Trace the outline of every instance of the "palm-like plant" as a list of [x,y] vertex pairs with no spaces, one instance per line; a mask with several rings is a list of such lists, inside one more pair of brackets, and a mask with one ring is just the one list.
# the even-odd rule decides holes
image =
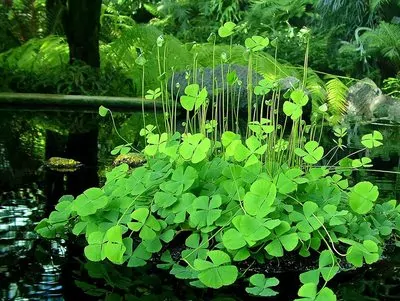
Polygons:
[[354,30],[359,27],[367,26],[372,27],[383,18],[382,11],[383,6],[392,3],[396,4],[396,0],[318,0],[315,7],[320,16],[320,25],[322,29],[329,28],[344,24],[347,30],[346,37],[348,38],[353,35]]
[[378,27],[371,31],[367,31],[362,35],[361,40],[365,47],[368,54],[381,56],[395,64],[397,70],[399,70],[400,64],[400,25],[381,22]]

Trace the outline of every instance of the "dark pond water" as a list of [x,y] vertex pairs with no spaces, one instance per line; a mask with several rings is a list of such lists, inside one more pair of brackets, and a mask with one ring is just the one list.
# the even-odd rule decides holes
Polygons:
[[[96,113],[44,112],[16,110],[12,111],[0,111],[0,300],[104,300],[104,293],[108,295],[107,300],[119,300],[119,295],[115,292],[125,292],[128,300],[249,300],[239,287],[216,294],[210,291],[204,292],[185,286],[179,281],[150,267],[134,270],[119,268],[106,264],[87,263],[79,256],[82,251],[64,241],[50,242],[42,239],[33,232],[33,228],[40,219],[46,216],[61,195],[68,193],[75,195],[81,193],[84,189],[101,184],[106,169],[110,167],[113,159],[109,152],[117,145],[124,143],[115,133],[110,121],[99,118]],[[400,300],[400,255],[398,251],[374,266],[343,274],[332,286],[341,300]],[[385,147],[370,154],[374,158],[375,168],[395,172],[400,170],[400,128],[381,128],[385,136],[389,137]],[[376,171],[357,175],[361,179],[367,178],[379,186],[383,197],[400,199],[400,174]],[[115,118],[120,134],[140,148],[142,142],[138,134],[141,126],[140,112],[131,114],[116,114]],[[85,166],[76,172],[52,171],[44,167],[45,160],[55,156],[70,158],[83,162]],[[296,291],[298,280],[294,273],[283,274],[279,291],[284,292],[275,300],[288,300]],[[351,143],[356,150],[359,142],[357,138],[364,129],[359,128],[357,134],[351,137]],[[88,297],[77,285],[98,295],[98,297]]]

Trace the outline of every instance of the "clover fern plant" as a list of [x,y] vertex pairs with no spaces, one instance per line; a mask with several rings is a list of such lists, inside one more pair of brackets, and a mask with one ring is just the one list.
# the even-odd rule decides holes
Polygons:
[[[252,295],[265,297],[277,295],[278,279],[262,272],[252,275],[242,266],[256,265],[261,266],[268,261],[294,253],[301,257],[317,258],[313,269],[301,273],[297,300],[336,300],[335,294],[326,284],[342,270],[376,262],[381,258],[387,241],[392,238],[397,244],[400,231],[400,207],[395,200],[380,200],[378,187],[367,181],[353,183],[351,177],[352,170],[370,168],[371,160],[366,157],[353,159],[349,156],[331,165],[337,151],[344,148],[345,128],[334,128],[336,147],[327,152],[320,144],[316,124],[307,125],[302,118],[304,107],[309,100],[306,92],[301,86],[288,90],[282,100],[281,90],[275,83],[265,79],[255,84],[248,78],[248,112],[248,126],[243,136],[229,129],[227,123],[206,120],[207,106],[214,100],[209,98],[209,91],[199,83],[191,83],[183,89],[185,93],[180,99],[180,105],[187,112],[184,133],[176,132],[176,104],[169,100],[163,68],[160,64],[160,87],[148,92],[145,98],[155,102],[155,95],[162,96],[166,132],[158,132],[157,126],[146,124],[141,133],[147,142],[143,152],[148,162],[132,170],[125,164],[116,167],[106,174],[106,182],[102,188],[91,188],[76,197],[64,195],[51,215],[37,224],[36,231],[44,237],[53,238],[73,233],[86,239],[84,254],[88,260],[95,262],[108,261],[114,264],[135,268],[156,262],[158,267],[196,287],[217,289],[248,278],[249,284],[245,291]],[[265,48],[269,42],[267,38],[255,36],[246,40],[250,72],[252,54]],[[362,137],[363,151],[382,145],[382,135],[376,131]],[[234,27],[231,23],[220,28],[220,36],[229,37]],[[158,41],[160,62],[168,58],[162,49],[164,41]],[[177,256],[173,246],[179,243],[183,249]],[[216,117],[222,106],[212,106]],[[104,116],[110,111],[101,106],[100,114]],[[229,106],[222,111],[228,118],[231,111]],[[278,112],[280,100],[282,104],[283,116]],[[227,98],[216,100],[229,105]],[[253,106],[257,100],[266,105]],[[231,82],[235,82],[235,75],[229,75]],[[319,114],[325,114],[322,107]]]
[[[299,275],[302,283],[298,293],[302,300],[336,300],[335,294],[325,285],[342,269],[351,266],[358,267],[378,261],[385,247],[385,240],[398,236],[400,229],[400,209],[395,200],[378,201],[379,192],[376,186],[366,180],[351,186],[345,174],[353,169],[348,169],[317,165],[323,155],[323,149],[315,141],[307,142],[304,149],[297,148],[295,153],[308,168],[290,167],[283,162],[272,175],[263,161],[266,149],[255,135],[251,135],[244,144],[234,132],[225,132],[221,138],[221,145],[216,145],[202,133],[170,136],[148,133],[145,151],[148,161],[144,166],[131,170],[124,163],[108,173],[105,185],[101,188],[90,188],[75,198],[71,196],[63,197],[48,218],[41,221],[36,229],[43,237],[52,238],[65,234],[66,230],[78,236],[85,236],[87,243],[84,253],[88,260],[97,262],[107,260],[115,264],[136,267],[145,265],[156,254],[164,250],[159,266],[180,278],[187,279],[193,286],[215,288],[230,285],[241,278],[250,277],[250,287],[245,290],[253,295],[270,296],[277,293],[272,289],[279,281],[262,274],[250,275],[238,268],[238,264],[245,260],[261,265],[268,260],[284,257],[288,252],[295,252],[304,257],[319,256],[318,266]],[[185,247],[179,258],[172,258],[168,246],[175,239],[179,239],[182,232],[187,233]],[[362,139],[368,147],[375,147],[380,134],[375,133]],[[359,160],[353,160],[352,164],[359,166]],[[219,153],[212,152],[219,147]]]

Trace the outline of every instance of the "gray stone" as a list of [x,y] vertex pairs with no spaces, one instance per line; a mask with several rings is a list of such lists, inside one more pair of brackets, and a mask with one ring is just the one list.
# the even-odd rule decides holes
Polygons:
[[345,119],[350,122],[367,122],[386,121],[390,123],[396,123],[400,124],[400,99],[394,98],[383,94],[382,92],[372,80],[368,79],[364,79],[349,88],[348,99],[348,110]]
[[[240,99],[239,104],[239,109],[245,109],[247,106],[247,82],[248,70],[246,66],[235,65],[231,65],[229,70],[227,65],[220,65],[215,67],[213,74],[213,68],[209,67],[198,70],[196,76],[196,82],[207,89],[209,99],[215,99],[216,95],[221,96],[224,89],[225,96],[228,90],[230,95],[235,95],[235,99]],[[169,81],[168,88],[175,98],[180,98],[180,96],[184,95],[184,90],[188,83],[187,77],[189,76],[189,83],[194,83],[194,76],[193,72],[184,72],[178,72],[174,74],[172,87],[173,91],[171,91],[171,85],[172,77]],[[235,71],[238,81],[227,88],[227,80],[228,70],[231,72]],[[263,79],[263,75],[253,72],[252,77],[253,87],[257,85],[259,81]],[[214,92],[213,89],[213,75],[215,80],[214,83]]]

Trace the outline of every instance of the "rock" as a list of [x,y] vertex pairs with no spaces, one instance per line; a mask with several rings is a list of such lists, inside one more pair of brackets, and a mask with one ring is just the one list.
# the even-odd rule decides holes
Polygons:
[[138,153],[130,153],[126,154],[121,154],[117,157],[116,158],[113,163],[114,166],[117,166],[125,163],[129,165],[129,167],[133,168],[141,166],[146,162],[146,158],[142,154]]
[[[213,94],[215,91],[217,95],[221,95],[223,86],[226,94],[227,88],[228,65],[220,65],[215,67],[214,72],[215,85],[216,89],[213,90],[213,69],[209,67],[197,71],[197,78],[196,82],[201,86],[204,86],[207,90],[209,99],[213,99],[216,95]],[[240,99],[239,106],[240,109],[245,109],[247,106],[247,83],[248,69],[246,66],[234,65],[230,65],[230,72],[235,72],[238,80],[235,84],[229,86],[228,91],[237,97],[234,99]],[[171,89],[171,85],[172,79],[170,79],[168,86],[170,91],[169,92],[173,94],[174,98],[184,95],[184,90],[188,83],[187,77],[189,76],[189,82],[193,83],[193,74],[189,72],[178,72],[174,74],[173,83],[173,92]],[[259,81],[265,78],[260,74],[254,71],[253,72],[252,77],[253,87],[257,85]]]
[[67,158],[55,157],[51,157],[44,163],[44,167],[45,166],[51,170],[59,172],[74,172],[84,165],[80,162],[72,159]]
[[[248,71],[248,66],[234,65],[223,64],[215,67],[213,74],[213,69],[209,67],[197,71],[196,78],[196,83],[206,88],[208,93],[208,99],[212,100],[217,98],[224,99],[225,103],[228,95],[230,95],[229,99],[231,100],[230,105],[238,105],[239,109],[239,127],[245,129],[247,125],[247,117],[248,95],[247,87]],[[178,72],[174,74],[172,85],[172,77],[169,81],[168,88],[174,99],[179,99],[184,93],[185,88],[188,84],[188,77],[189,83],[193,83],[193,75],[189,72]],[[281,89],[281,96],[290,89],[297,88],[300,80],[292,76],[279,79],[272,85]],[[264,76],[254,71],[252,73],[252,84],[253,88],[258,85],[259,81],[263,80]],[[238,80],[231,85],[228,85],[228,66],[230,72],[235,72]],[[311,102],[309,102],[309,107],[305,109],[303,118],[309,121],[311,114]],[[253,94],[253,105],[257,100],[260,104],[261,97]],[[210,106],[209,107],[207,119],[211,119]],[[215,91],[213,91],[213,75],[214,79]],[[227,125],[231,124],[228,116]],[[279,112],[282,112],[282,108],[278,108]],[[224,96],[222,97],[222,91],[224,91]],[[218,116],[216,121],[220,122]],[[283,101],[279,102],[282,106]],[[282,116],[282,123],[284,118]],[[220,112],[223,110],[217,110]]]
[[348,112],[346,118],[347,121],[352,122],[365,122],[386,121],[390,123],[395,123],[400,124],[400,99],[394,98],[383,94],[382,92],[372,80],[368,79],[364,79],[349,88],[348,99]]

